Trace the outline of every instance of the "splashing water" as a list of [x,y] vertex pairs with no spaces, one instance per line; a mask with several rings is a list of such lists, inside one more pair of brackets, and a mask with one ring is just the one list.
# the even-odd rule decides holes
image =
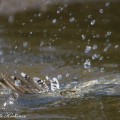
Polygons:
[[[86,119],[94,120],[94,118],[103,119],[118,119],[119,113],[119,103],[120,89],[119,85],[120,77],[119,73],[120,69],[119,48],[119,18],[118,14],[119,8],[118,3],[110,1],[111,2],[98,2],[93,3],[82,2],[69,5],[66,1],[65,4],[58,4],[50,7],[41,6],[45,11],[35,10],[30,10],[26,8],[23,13],[17,13],[14,15],[10,14],[10,16],[1,16],[0,25],[0,57],[1,67],[0,72],[6,72],[19,77],[19,72],[24,71],[29,74],[38,84],[38,86],[44,86],[47,92],[24,95],[20,95],[18,96],[12,92],[1,90],[1,94],[0,105],[2,110],[9,111],[16,110],[26,114],[27,119],[47,119],[51,116],[51,119],[79,119],[88,120]],[[18,79],[13,81],[16,87],[20,87],[23,85]],[[22,80],[27,83],[26,75],[24,74]],[[51,5],[51,1],[46,1],[45,5]],[[38,7],[37,3],[34,7]],[[37,79],[33,77],[37,75]],[[79,101],[78,104],[74,102]],[[50,104],[52,107],[48,107]],[[5,9],[6,11],[10,9]]]

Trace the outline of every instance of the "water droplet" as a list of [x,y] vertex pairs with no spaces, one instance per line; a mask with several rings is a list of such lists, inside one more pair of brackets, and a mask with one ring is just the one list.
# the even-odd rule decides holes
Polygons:
[[85,53],[89,53],[92,49],[92,47],[90,46],[86,46],[85,51]]
[[100,71],[103,72],[104,72],[104,68],[101,68]]
[[93,50],[96,50],[98,47],[95,43],[93,46]]
[[22,23],[23,27],[25,24],[26,23]]
[[88,18],[91,18],[92,16],[93,15],[88,15]]
[[83,41],[84,39],[85,41],[86,37],[83,33],[81,36]]
[[41,15],[41,13],[39,13],[38,16],[39,18]]
[[109,51],[108,50],[112,45],[110,42],[104,49],[103,51],[105,52]]
[[96,21],[94,20],[93,19],[90,23],[92,26],[95,25]]
[[93,54],[92,57],[93,61],[94,60],[100,57],[100,55],[98,54]]
[[99,9],[99,11],[101,14],[105,11],[103,9]]
[[66,77],[69,77],[70,74],[68,73],[67,72]]
[[23,42],[23,46],[24,48],[28,46],[28,42]]
[[31,35],[34,33],[31,31],[30,34]]
[[62,79],[62,75],[58,75],[57,77],[60,81]]
[[115,49],[117,49],[119,46],[120,45],[115,45]]
[[14,104],[14,98],[10,97],[9,99],[9,103],[10,105]]
[[33,22],[33,19],[30,19],[30,22]]
[[6,101],[3,105],[5,107],[7,105]]
[[60,10],[57,10],[57,14],[61,13],[60,12]]
[[63,26],[63,31],[66,27],[67,26]]
[[99,59],[101,62],[103,60],[103,56],[102,55]]
[[110,2],[106,2],[105,5],[107,8],[110,4]]
[[84,68],[87,68],[85,69],[91,68],[91,62],[88,58],[84,63]]
[[78,45],[77,48],[80,48],[80,45]]
[[21,86],[21,81],[19,80],[15,80],[15,86]]
[[52,22],[54,24],[58,21],[55,19],[53,19]]
[[3,57],[1,60],[1,62],[2,64],[5,60]]
[[107,34],[109,36],[112,34],[111,31],[108,31]]
[[19,46],[15,46],[15,49],[19,48],[17,47]]
[[48,76],[46,76],[46,80],[50,80],[50,77]]
[[70,17],[69,22],[74,22],[75,20],[75,18],[74,17]]

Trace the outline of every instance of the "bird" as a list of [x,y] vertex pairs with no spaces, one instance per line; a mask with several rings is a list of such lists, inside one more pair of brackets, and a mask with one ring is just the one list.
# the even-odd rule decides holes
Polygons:
[[46,80],[43,80],[38,77],[34,77],[31,79],[26,73],[22,72],[21,73],[22,79],[19,78],[15,76],[6,74],[7,73],[1,73],[0,78],[0,88],[3,89],[9,89],[16,93],[21,94],[27,94],[40,93],[45,92],[54,91],[61,88],[59,88],[59,83],[57,79],[58,78],[47,79],[47,81],[49,81],[51,86],[48,86],[45,81]]

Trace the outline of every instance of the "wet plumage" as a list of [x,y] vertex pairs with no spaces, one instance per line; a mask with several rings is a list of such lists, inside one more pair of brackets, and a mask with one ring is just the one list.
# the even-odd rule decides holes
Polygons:
[[38,77],[33,77],[33,79],[32,79],[26,74],[22,72],[21,75],[23,78],[24,79],[20,79],[15,76],[10,75],[1,73],[0,78],[0,88],[3,89],[10,89],[15,92],[19,94],[27,93],[26,94],[34,93],[47,92],[51,90],[52,91],[57,90],[55,89],[59,89],[59,84],[57,80],[56,79],[50,80],[49,81],[51,85],[51,88],[49,88],[47,84],[46,84],[44,80],[42,80]]

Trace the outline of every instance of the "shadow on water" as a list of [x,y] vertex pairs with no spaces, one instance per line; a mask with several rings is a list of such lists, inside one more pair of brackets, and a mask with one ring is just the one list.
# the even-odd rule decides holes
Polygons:
[[[120,34],[119,35],[120,27],[120,15],[119,17],[120,12],[119,1],[117,2],[89,2],[66,4],[60,4],[52,6],[46,11],[42,12],[37,10],[28,10],[21,13],[17,13],[13,16],[0,16],[0,62],[1,60],[0,68],[1,66],[0,72],[6,72],[14,74],[18,76],[21,71],[25,72],[32,76],[39,76],[44,80],[46,75],[53,77],[57,77],[60,81],[61,86],[67,85],[71,82],[86,82],[95,79],[93,78],[103,77],[107,74],[113,76],[120,72],[120,40],[119,42]],[[1,114],[5,113],[13,114],[14,112],[18,115],[25,115],[25,118],[18,118],[21,119],[64,119],[62,120],[70,119],[93,120],[119,120],[120,116],[119,114],[120,112],[120,94],[115,95],[111,96],[107,95],[102,90],[106,90],[106,86],[94,86],[95,93],[94,91],[90,96],[85,96],[80,98],[68,99],[64,99],[59,96],[57,97],[53,97],[35,95],[21,96],[15,103],[15,104],[5,109],[1,109]],[[119,85],[114,87],[119,94],[120,89]],[[7,98],[3,98],[0,103],[0,107],[3,102]],[[111,80],[112,76],[104,79],[107,80]],[[101,90],[102,92],[97,92],[97,90]],[[16,112],[14,111],[16,108]]]

